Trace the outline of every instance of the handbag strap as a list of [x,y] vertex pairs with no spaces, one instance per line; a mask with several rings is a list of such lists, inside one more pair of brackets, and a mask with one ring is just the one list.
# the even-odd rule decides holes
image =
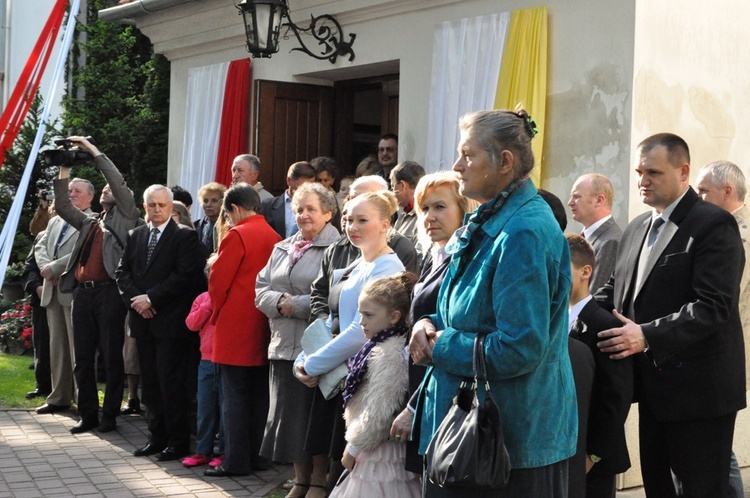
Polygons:
[[494,402],[494,400],[491,395],[491,391],[486,368],[486,359],[484,350],[484,346],[486,334],[477,334],[474,343],[473,359],[474,381],[475,389],[480,379],[484,381],[486,395]]

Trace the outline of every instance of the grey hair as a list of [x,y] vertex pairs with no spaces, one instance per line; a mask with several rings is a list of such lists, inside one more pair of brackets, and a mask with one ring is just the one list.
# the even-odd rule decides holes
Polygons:
[[86,184],[87,188],[89,194],[93,196],[95,195],[95,188],[93,184],[88,180],[81,178],[75,177],[77,178],[74,178],[69,181],[69,185],[76,182]]
[[352,183],[349,188],[350,194],[359,186],[363,184],[372,182],[376,183],[380,186],[380,190],[388,190],[388,184],[385,179],[378,175],[367,175],[356,178]]
[[148,197],[153,193],[157,191],[163,190],[167,192],[170,202],[174,202],[174,198],[173,194],[171,190],[165,186],[160,184],[153,184],[148,187],[144,190],[143,197],[144,203],[148,203]]
[[261,165],[260,159],[256,156],[251,154],[243,154],[236,157],[235,160],[238,159],[243,160],[249,163],[252,168],[256,171],[260,171]]
[[323,213],[333,213],[338,207],[334,194],[320,183],[305,183],[296,189],[291,202],[292,206],[292,210],[296,212],[300,200],[305,196],[309,194],[316,194],[319,200],[321,209]]
[[743,202],[747,191],[745,177],[740,168],[734,163],[727,161],[715,161],[703,167],[699,172],[699,177],[711,173],[711,183],[715,186],[721,188],[727,185],[732,185],[738,201]]
[[531,140],[533,136],[530,130],[528,114],[523,110],[516,112],[505,110],[485,110],[462,115],[458,126],[462,132],[471,134],[472,138],[477,141],[479,147],[487,152],[493,164],[497,166],[501,160],[501,154],[503,150],[509,150],[515,155],[514,178],[520,178],[529,174],[534,167],[534,158],[531,146]]

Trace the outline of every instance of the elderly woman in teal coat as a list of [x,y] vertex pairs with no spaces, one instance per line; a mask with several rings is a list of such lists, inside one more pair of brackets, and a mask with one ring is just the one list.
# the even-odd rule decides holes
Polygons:
[[[462,378],[473,376],[472,353],[476,334],[487,334],[484,346],[491,389],[502,416],[506,444],[512,468],[507,488],[483,493],[465,489],[444,489],[426,481],[425,496],[553,497],[567,496],[567,459],[575,453],[577,432],[576,396],[568,352],[568,304],[571,279],[568,246],[550,210],[528,178],[534,162],[530,141],[536,131],[526,112],[484,111],[462,117],[459,157],[453,168],[459,175],[462,194],[483,203],[445,248],[452,260],[438,297],[438,312],[416,323],[408,350],[416,363],[431,364],[424,383],[415,424],[420,424],[420,452],[424,454],[430,439],[447,413]],[[480,382],[480,399],[484,395]]]

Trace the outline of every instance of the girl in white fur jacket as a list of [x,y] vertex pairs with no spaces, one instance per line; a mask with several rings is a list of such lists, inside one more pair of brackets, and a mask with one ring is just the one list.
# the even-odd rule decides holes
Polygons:
[[404,352],[406,343],[406,319],[409,310],[411,293],[416,277],[407,271],[393,276],[372,280],[363,288],[359,301],[360,322],[364,333],[368,340],[359,352],[349,360],[349,371],[343,392],[345,412],[347,446],[341,463],[350,472],[333,491],[329,498],[390,497],[408,498],[421,496],[420,477],[404,469],[405,445],[403,441],[388,438],[392,422],[405,406],[408,393],[408,363]]

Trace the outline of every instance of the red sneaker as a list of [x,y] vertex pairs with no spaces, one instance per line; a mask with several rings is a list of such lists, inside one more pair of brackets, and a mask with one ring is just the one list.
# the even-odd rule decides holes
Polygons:
[[209,458],[199,453],[193,455],[182,460],[182,464],[186,467],[193,467],[198,466],[205,465],[209,462]]
[[224,462],[226,456],[222,454],[213,458],[209,463],[208,461],[208,466],[214,468],[220,465]]

